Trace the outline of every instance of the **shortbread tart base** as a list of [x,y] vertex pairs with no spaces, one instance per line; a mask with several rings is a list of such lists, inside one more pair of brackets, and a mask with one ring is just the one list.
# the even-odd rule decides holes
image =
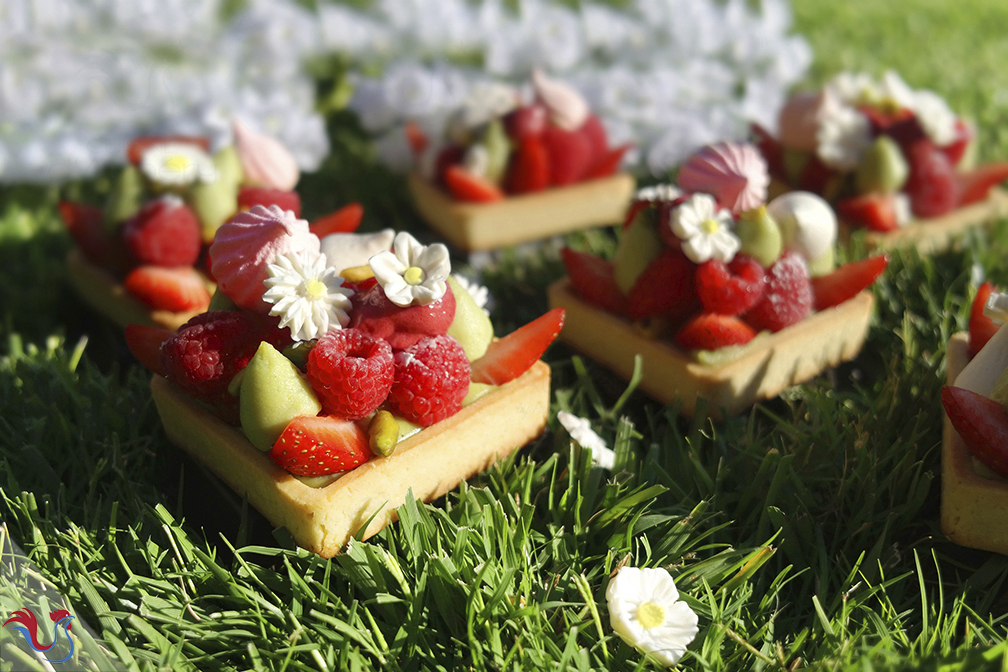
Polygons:
[[[940,520],[942,531],[954,542],[961,545],[1008,555],[1008,480],[981,475],[974,467],[974,461],[970,452],[948,418],[944,415],[941,464],[942,476]],[[948,344],[946,366],[947,383],[951,385],[968,362],[968,332],[953,334]]]
[[[174,312],[162,310],[153,310],[142,302],[132,296],[123,287],[108,271],[88,261],[76,247],[68,255],[66,261],[69,280],[77,293],[90,305],[123,328],[129,324],[162,327],[173,331],[193,317],[206,311],[206,307],[186,312]],[[208,291],[213,294],[215,284],[206,280]]]
[[430,502],[530,441],[544,430],[549,411],[550,368],[540,361],[519,378],[493,389],[451,417],[401,441],[390,456],[374,458],[324,487],[310,487],[274,463],[267,454],[253,447],[239,430],[222,422],[190,398],[176,390],[165,378],[155,376],[151,384],[153,396],[169,439],[206,466],[255,507],[275,526],[287,528],[299,545],[326,558],[339,552],[355,534],[367,539],[395,519],[396,509],[410,497]]
[[457,248],[468,252],[485,251],[537,240],[577,230],[622,222],[628,205],[635,192],[636,182],[631,175],[622,173],[613,176],[523,195],[513,196],[493,203],[468,203],[456,201],[426,179],[416,174],[410,174],[408,183],[416,208],[429,225]]
[[626,379],[632,377],[635,355],[642,356],[641,389],[664,403],[681,402],[681,412],[692,417],[699,397],[707,399],[706,414],[715,419],[735,414],[761,399],[773,398],[789,386],[808,380],[824,370],[855,357],[864,345],[874,304],[872,293],[864,291],[839,306],[814,313],[799,323],[767,336],[730,362],[717,366],[705,365],[669,343],[642,335],[631,322],[608,312],[583,299],[566,277],[552,284],[548,290],[551,309],[562,305],[566,310],[566,320],[559,338]]

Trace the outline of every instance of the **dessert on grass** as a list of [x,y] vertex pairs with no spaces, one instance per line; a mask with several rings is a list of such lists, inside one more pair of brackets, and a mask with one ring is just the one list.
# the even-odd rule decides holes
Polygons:
[[417,166],[409,184],[420,213],[451,242],[466,250],[484,249],[533,240],[580,228],[617,222],[634,188],[633,177],[617,172],[630,145],[611,146],[605,128],[581,94],[568,85],[535,70],[531,80],[532,97],[526,100],[518,89],[504,84],[477,85],[441,129],[429,133],[412,123],[405,127]]
[[693,412],[697,395],[707,397],[714,415],[722,408],[732,412],[855,355],[863,342],[872,305],[871,293],[863,292],[887,267],[887,256],[877,256],[837,266],[833,255],[838,226],[831,206],[818,195],[796,190],[766,201],[769,176],[765,161],[753,145],[723,142],[705,147],[689,158],[678,171],[678,186],[660,185],[640,190],[627,215],[613,260],[566,248],[561,253],[568,277],[551,286],[551,303],[568,307],[568,326],[562,338],[625,375],[632,373],[635,354],[644,356],[642,387],[664,401],[680,400],[685,412]]
[[[475,298],[452,277],[447,249],[441,244],[423,246],[407,233],[314,235],[307,222],[278,207],[255,206],[222,225],[210,250],[222,308],[192,318],[176,331],[133,325],[127,328],[127,341],[137,358],[164,379],[154,378],[155,398],[170,437],[205,462],[243,494],[275,524],[289,527],[300,545],[331,556],[359,529],[373,535],[408,496],[428,498],[438,495],[540,433],[548,411],[548,368],[537,360],[563,327],[564,310],[554,310],[497,340],[491,322]],[[223,456],[249,463],[238,474]],[[208,431],[195,433],[187,427],[202,423]],[[441,442],[452,448],[448,455],[438,455]],[[423,468],[414,463],[425,453]]]
[[[954,113],[943,99],[932,91],[911,89],[894,71],[887,71],[880,80],[866,74],[841,73],[816,92],[801,92],[788,99],[779,114],[777,138],[758,126],[753,128],[758,144],[780,188],[808,190],[821,195],[834,204],[844,223],[874,232],[892,233],[918,220],[927,220],[926,225],[940,225],[956,210],[987,200],[992,188],[1008,177],[1008,161],[973,168],[975,130],[966,120]],[[969,213],[970,224],[981,223],[991,215],[989,211]],[[954,219],[946,225],[957,229]]]
[[[60,213],[77,248],[69,258],[71,280],[86,299],[121,324],[140,322],[175,327],[208,308],[214,288],[208,251],[219,227],[238,213],[256,205],[276,205],[300,216],[300,196],[293,190],[299,178],[299,169],[291,153],[274,139],[235,121],[233,128],[234,142],[211,153],[209,139],[189,136],[145,137],[134,140],[127,149],[127,163],[117,175],[104,208],[65,200],[59,204]],[[355,203],[314,223],[317,232],[354,231],[363,212]]]

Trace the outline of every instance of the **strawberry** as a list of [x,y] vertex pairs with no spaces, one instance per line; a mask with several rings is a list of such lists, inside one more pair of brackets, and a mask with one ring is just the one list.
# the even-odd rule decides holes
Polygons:
[[210,297],[200,273],[191,267],[165,267],[149,265],[143,265],[136,268],[127,275],[123,283],[124,288],[128,292],[153,309],[180,312],[205,308],[209,305]]
[[554,186],[562,186],[578,182],[593,163],[593,156],[591,143],[587,138],[576,131],[568,131],[550,124],[543,135],[543,140],[549,157],[550,183]]
[[615,283],[612,262],[586,252],[580,252],[566,247],[561,250],[561,257],[569,278],[581,296],[590,302],[616,314],[624,314],[626,299]]
[[984,313],[984,308],[990,295],[995,287],[989,281],[983,283],[978,289],[971,306],[970,316],[968,325],[969,337],[968,350],[970,358],[976,355],[997,331],[999,327],[988,317]]
[[415,157],[421,156],[429,144],[429,139],[420,127],[414,122],[410,121],[405,124],[404,129],[406,136],[408,142]]
[[675,343],[685,349],[693,349],[714,350],[727,346],[747,343],[755,337],[755,331],[747,324],[737,317],[710,313],[702,313],[686,323],[674,338]]
[[87,259],[98,265],[107,266],[112,258],[116,255],[112,238],[104,228],[104,214],[102,209],[85,204],[67,201],[61,201],[58,205],[59,212],[71,237]]
[[807,191],[818,194],[824,194],[831,180],[836,176],[836,172],[822,161],[818,156],[813,154],[806,162],[798,178],[797,189]]
[[951,143],[944,145],[939,148],[948,158],[950,163],[954,166],[958,166],[970,145],[975,137],[975,129],[963,119],[958,118],[955,123],[955,138]]
[[449,167],[461,163],[465,154],[465,148],[457,145],[450,145],[439,150],[435,158],[433,175],[435,180],[438,185],[447,189],[447,185],[445,179],[445,173]]
[[771,135],[767,130],[757,123],[750,124],[750,133],[755,144],[766,161],[769,173],[773,176],[780,178],[784,177],[786,173],[784,166],[783,149],[778,140]]
[[846,263],[829,274],[812,278],[811,282],[814,299],[814,307],[817,311],[838,305],[851,298],[871,285],[886,269],[889,261],[888,255],[878,255],[860,261]]
[[565,319],[565,309],[557,307],[498,340],[491,342],[485,354],[471,364],[470,381],[495,385],[502,385],[522,375],[535,363],[560,332]]
[[534,103],[527,106],[520,107],[508,113],[504,118],[504,126],[508,137],[515,141],[520,141],[531,136],[540,137],[546,129],[549,115],[547,110],[542,104]]
[[606,130],[600,119],[595,114],[589,114],[586,120],[576,131],[586,138],[591,149],[592,163],[593,165],[597,163],[609,152],[608,139]]
[[548,187],[550,182],[550,168],[549,157],[545,146],[539,136],[529,135],[520,140],[511,157],[505,183],[507,192],[511,194],[523,194],[542,190]]
[[237,202],[239,211],[251,209],[255,205],[262,205],[266,207],[276,205],[283,210],[289,210],[294,212],[295,217],[301,217],[301,201],[298,192],[267,188],[242,186],[239,191]]
[[460,165],[450,165],[444,172],[444,182],[452,196],[458,200],[468,202],[494,202],[504,199],[504,193],[493,183],[470,172]]
[[788,252],[778,259],[768,271],[766,290],[762,299],[744,315],[745,321],[758,330],[766,329],[776,332],[803,319],[811,310],[813,303],[813,295],[807,263],[801,255],[793,252]]
[[627,295],[627,316],[634,321],[657,315],[669,315],[675,322],[694,312],[699,305],[695,287],[695,272],[696,266],[679,251],[665,248],[637,278]]
[[901,110],[893,114],[882,113],[871,108],[863,108],[862,111],[866,113],[877,134],[886,134],[898,143],[905,152],[911,146],[923,140],[927,140],[927,135],[914,114],[908,110]]
[[760,263],[745,255],[739,254],[728,264],[712,259],[697,267],[695,273],[696,291],[705,312],[726,315],[738,315],[750,309],[762,298],[765,288],[765,270]]
[[370,450],[367,435],[355,422],[330,416],[299,416],[290,421],[270,451],[270,458],[286,471],[298,476],[311,477],[348,471],[371,459],[373,455]]
[[364,211],[361,204],[354,202],[316,220],[310,224],[310,231],[320,238],[335,233],[354,233],[361,223]]
[[131,164],[138,166],[144,153],[153,146],[161,144],[172,143],[191,144],[199,147],[205,151],[209,151],[210,143],[209,139],[205,137],[177,135],[171,135],[167,136],[147,136],[134,139],[129,145],[127,151],[127,158]]
[[959,197],[959,190],[954,169],[947,156],[926,139],[921,139],[904,150],[909,166],[909,174],[903,190],[910,198],[912,212],[919,217],[936,217],[947,213],[954,209]]
[[1000,476],[1008,478],[1008,412],[1003,405],[989,398],[967,389],[944,385],[942,389],[942,403],[952,424],[972,454],[982,463]]
[[123,225],[123,238],[131,256],[138,264],[169,267],[192,266],[199,257],[202,244],[200,224],[196,214],[177,197],[169,195],[149,201]]
[[150,371],[158,375],[164,375],[164,370],[161,361],[161,345],[171,337],[173,332],[164,328],[133,324],[128,324],[125,329],[125,336],[128,349],[138,362]]
[[836,203],[835,207],[838,215],[846,222],[852,225],[865,227],[875,231],[885,232],[894,230],[899,227],[896,204],[897,194],[893,193],[870,192],[862,195],[846,198]]
[[609,176],[615,173],[620,166],[626,152],[633,146],[629,144],[625,144],[611,150],[606,151],[591,165],[582,178],[583,180],[596,179]]
[[1008,178],[1008,162],[995,162],[961,173],[956,173],[957,190],[958,196],[956,204],[959,207],[984,200],[988,197],[990,190]]

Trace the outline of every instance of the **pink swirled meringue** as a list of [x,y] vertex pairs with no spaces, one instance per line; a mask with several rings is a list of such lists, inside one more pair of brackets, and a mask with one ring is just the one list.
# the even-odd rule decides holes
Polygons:
[[268,276],[267,266],[280,254],[307,252],[312,255],[320,254],[320,242],[318,237],[310,232],[307,220],[295,218],[293,211],[285,211],[275,205],[267,207],[256,205],[247,212],[241,212],[218,229],[209,251],[212,262],[211,270],[220,289],[239,306],[266,314],[272,306],[261,299],[265,290],[264,282]]
[[590,115],[590,109],[586,100],[579,92],[569,85],[561,81],[548,77],[537,69],[533,71],[531,79],[536,96],[548,110],[552,121],[558,126],[566,130],[572,131],[581,127]]
[[770,180],[767,165],[757,149],[749,144],[721,142],[703,148],[693,155],[681,166],[677,180],[679,187],[688,192],[712,194],[722,206],[729,208],[735,215],[765,203]]
[[245,181],[251,185],[287,191],[293,190],[299,179],[300,174],[298,165],[293,155],[283,144],[271,137],[252,130],[237,118],[233,123],[234,142],[245,176]]

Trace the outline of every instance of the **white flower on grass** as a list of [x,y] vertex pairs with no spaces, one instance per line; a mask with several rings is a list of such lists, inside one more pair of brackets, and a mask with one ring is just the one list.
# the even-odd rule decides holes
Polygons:
[[306,251],[290,251],[277,256],[267,267],[268,278],[263,282],[267,289],[263,296],[264,301],[273,305],[268,314],[281,317],[279,328],[289,327],[295,341],[305,341],[320,337],[332,329],[339,329],[349,324],[350,297],[354,294],[353,290],[343,287],[343,278],[337,275],[335,269],[327,265],[325,254],[314,255]]
[[672,211],[670,225],[674,233],[682,242],[682,250],[690,260],[698,264],[714,258],[725,263],[731,262],[741,245],[739,238],[730,229],[734,221],[729,210],[718,207],[715,198],[708,194],[696,193]]
[[398,306],[427,305],[440,299],[446,292],[446,280],[451,270],[448,250],[443,244],[437,243],[425,247],[407,232],[399,232],[393,240],[393,252],[385,251],[370,258],[369,264],[379,284],[383,287],[386,297]]
[[615,452],[606,445],[605,441],[593,431],[588,420],[574,415],[565,411],[559,411],[557,417],[560,422],[572,439],[582,447],[591,450],[593,462],[602,468],[612,470],[615,465]]
[[198,146],[186,143],[163,143],[153,145],[142,154],[140,168],[143,174],[153,182],[167,186],[187,186],[198,181],[206,183],[215,182],[218,176],[217,171],[210,156]]
[[452,274],[452,276],[459,285],[471,296],[478,307],[482,309],[485,314],[490,315],[486,307],[489,297],[488,288],[459,274]]
[[628,643],[662,664],[671,667],[679,661],[698,632],[698,617],[688,604],[679,600],[679,593],[670,574],[663,568],[647,568],[623,567],[610,582],[606,591],[611,626],[616,633]]
[[671,184],[659,184],[639,189],[635,196],[635,200],[639,201],[656,202],[671,202],[682,196],[683,192],[677,187]]

